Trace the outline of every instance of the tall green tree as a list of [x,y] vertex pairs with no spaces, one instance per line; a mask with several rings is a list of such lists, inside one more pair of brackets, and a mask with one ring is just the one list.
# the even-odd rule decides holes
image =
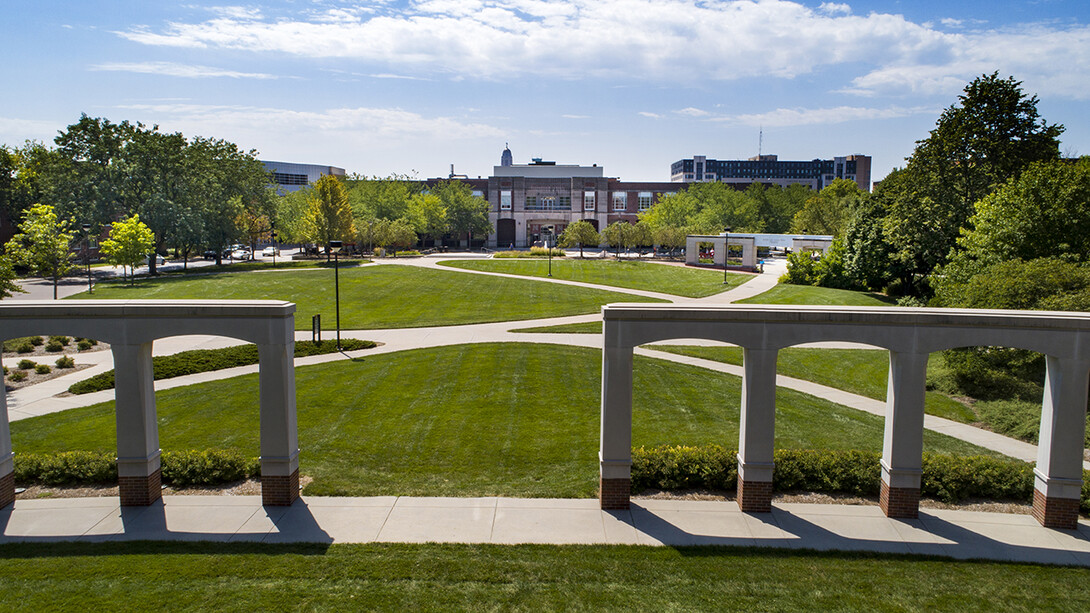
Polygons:
[[110,263],[122,266],[124,270],[128,270],[130,285],[135,283],[134,269],[142,263],[153,250],[156,243],[154,232],[140,220],[138,213],[129,217],[112,224],[108,238],[101,243],[100,249]]
[[867,194],[860,189],[855,181],[838,179],[805,201],[803,208],[796,213],[792,222],[791,231],[795,233],[826,235],[831,235],[838,238],[843,236],[854,214]]
[[17,277],[12,264],[10,256],[6,255],[0,255],[0,298],[5,298],[17,293],[26,293],[26,290],[22,289],[16,282]]
[[125,150],[138,127],[126,121],[116,124],[104,118],[93,118],[83,113],[79,121],[60,132],[54,140],[57,157],[56,164],[50,166],[46,203],[53,204],[62,218],[72,219],[77,225],[87,223],[97,227],[110,223],[119,215],[128,213],[125,203],[125,185],[128,179],[124,162]]
[[884,232],[902,266],[905,283],[919,286],[918,280],[943,264],[954,250],[963,228],[968,230],[975,203],[1005,182],[1016,177],[1033,162],[1058,159],[1059,138],[1064,126],[1046,123],[1037,112],[1037,96],[1027,96],[1013,77],[1003,79],[994,73],[976,78],[967,85],[958,102],[945,110],[928,137],[918,144],[897,182],[882,182],[876,195],[885,208]]
[[493,230],[492,226],[488,219],[489,203],[482,197],[474,195],[468,184],[455,180],[438,182],[430,191],[440,199],[445,209],[450,232],[459,237],[465,234],[467,241],[467,247],[472,249],[472,235],[490,234]]
[[559,246],[567,248],[570,247],[578,246],[580,251],[580,258],[584,258],[584,246],[597,246],[601,240],[601,236],[587,220],[581,219],[568,225],[559,237]]
[[413,195],[410,200],[408,214],[408,219],[415,230],[424,239],[430,239],[439,240],[447,231],[448,225],[447,210],[439,196],[429,193],[421,193]]
[[421,193],[422,188],[419,182],[412,181],[408,176],[394,174],[387,177],[364,177],[357,175],[349,176],[345,182],[354,218],[358,220],[397,219],[405,219],[409,217],[411,201],[414,195]]
[[315,182],[309,194],[308,222],[312,233],[310,240],[325,247],[327,260],[330,259],[329,242],[335,240],[351,242],[356,234],[346,189],[342,181],[331,175],[324,175]]
[[73,254],[70,248],[74,235],[71,224],[68,220],[60,220],[53,206],[40,204],[32,207],[26,211],[18,233],[6,244],[6,252],[11,257],[13,262],[28,269],[33,275],[51,279],[53,283],[53,299],[57,300],[57,288],[59,280],[73,267]]
[[373,223],[370,231],[374,240],[374,244],[384,248],[394,254],[399,249],[413,245],[417,239],[416,231],[406,220],[400,219],[392,220],[380,219]]

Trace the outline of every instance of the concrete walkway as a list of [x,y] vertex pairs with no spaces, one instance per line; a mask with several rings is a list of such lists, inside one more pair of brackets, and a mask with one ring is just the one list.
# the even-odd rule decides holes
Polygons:
[[149,507],[121,509],[117,497],[22,500],[0,512],[0,543],[11,542],[152,540],[350,543],[390,542],[403,543],[581,544],[669,546],[698,545],[727,545],[824,550],[869,551],[1070,565],[1090,566],[1090,522],[1080,521],[1078,530],[1043,529],[1030,515],[922,509],[918,520],[887,519],[877,506],[830,505],[785,503],[774,505],[772,513],[744,514],[733,501],[634,500],[630,511],[601,511],[593,499],[435,498],[393,497],[347,498],[306,497],[290,507],[262,507],[259,496],[169,496]]

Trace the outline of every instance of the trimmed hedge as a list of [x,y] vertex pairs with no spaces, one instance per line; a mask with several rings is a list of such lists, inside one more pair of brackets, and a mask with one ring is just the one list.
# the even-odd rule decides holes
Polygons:
[[[154,380],[157,380],[259,363],[257,345],[248,344],[218,349],[185,351],[173,355],[153,357]],[[68,391],[73,394],[84,394],[114,388],[114,371],[111,370],[70,385]],[[320,343],[305,341],[295,342],[295,358],[336,352],[336,342],[332,340],[324,340]],[[375,347],[376,343],[372,341],[353,339],[342,339],[341,344],[344,350],[357,350]]]
[[[924,453],[922,467],[921,495],[951,503],[971,498],[1032,502],[1034,480],[1032,463],[981,456],[959,456]],[[774,454],[773,491],[804,491],[876,496],[880,489],[880,453],[864,451],[801,450],[776,450]],[[636,494],[648,489],[674,490],[703,489],[731,491],[737,486],[737,452],[713,445],[700,447],[670,446],[633,449],[632,492]],[[1080,508],[1083,513],[1090,513],[1090,471],[1085,471]]]
[[[51,454],[16,454],[15,459],[15,482],[22,484],[65,485],[115,484],[118,477],[115,454],[83,451],[70,451]],[[163,452],[161,458],[162,482],[176,486],[213,485],[241,480],[260,475],[260,467],[258,458],[248,458],[236,450],[211,449],[202,451],[192,451]]]

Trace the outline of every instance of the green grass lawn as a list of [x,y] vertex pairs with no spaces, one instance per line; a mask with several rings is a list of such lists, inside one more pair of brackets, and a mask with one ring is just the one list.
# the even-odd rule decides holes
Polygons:
[[[597,489],[601,352],[584,348],[533,344],[497,343],[422,349],[296,369],[301,471],[316,478],[306,492],[315,495],[378,495],[592,497]],[[741,379],[697,368],[637,357],[635,363],[633,445],[737,445]],[[164,450],[235,447],[252,456],[258,455],[257,374],[158,392],[160,444]],[[783,448],[881,449],[883,422],[880,418],[783,388],[778,391],[776,445]],[[115,450],[115,422],[112,402],[13,422],[12,435],[15,452],[44,452],[71,449],[108,451]],[[936,452],[990,454],[984,449],[931,432],[925,432],[925,449]]]
[[[740,285],[753,277],[749,275],[730,273],[727,284],[723,283],[723,273],[695,268],[634,261],[590,260],[553,258],[552,263],[552,278],[623,288],[650,291],[695,298],[713,295]],[[547,277],[550,264],[545,260],[490,259],[486,260],[463,260],[443,262],[444,266],[489,272],[512,274],[536,277]]]
[[581,322],[577,323],[516,329],[510,332],[527,333],[570,333],[593,334],[602,334],[602,324],[599,320],[592,322]]
[[[844,349],[788,348],[778,352],[777,372],[783,375],[814,382],[878,400],[885,400],[888,378],[888,352],[879,350]],[[972,409],[942,393],[936,392],[927,392],[925,398],[926,413],[965,423],[971,423],[979,421]],[[654,345],[652,349],[738,365],[742,365],[742,349],[737,347],[672,346]]]
[[[450,271],[439,271],[410,266],[369,265],[340,269],[341,329],[365,329],[439,326],[530,319],[592,313],[608,302],[644,302],[657,300],[622,293]],[[331,269],[297,271],[193,275],[139,280],[134,286],[118,282],[99,284],[92,296],[77,294],[78,299],[269,299],[287,300],[297,303],[296,329],[309,329],[311,316],[320,312],[324,330],[335,327],[334,275]]]
[[630,611],[997,611],[1088,610],[1090,606],[1090,569],[856,553],[703,547],[428,545],[392,544],[340,545],[269,545],[230,543],[35,543],[0,545],[0,596],[7,611],[114,610],[211,611],[351,610],[418,611]]
[[800,285],[780,284],[763,293],[753,297],[736,301],[736,303],[800,305],[833,305],[856,306],[889,306],[895,304],[894,300],[879,294]]

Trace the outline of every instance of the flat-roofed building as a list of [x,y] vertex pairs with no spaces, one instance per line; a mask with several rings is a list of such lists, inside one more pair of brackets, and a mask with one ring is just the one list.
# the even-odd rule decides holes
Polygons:
[[856,154],[826,160],[818,159],[807,161],[780,161],[776,155],[758,155],[745,160],[717,160],[700,156],[676,161],[671,166],[671,181],[682,183],[705,182],[720,182],[727,183],[738,189],[744,189],[754,182],[785,187],[795,184],[805,185],[815,190],[820,190],[837,179],[846,179],[855,181],[863,191],[871,191],[871,156]]
[[314,183],[323,175],[330,175],[342,177],[346,175],[345,169],[332,166],[260,160],[271,175],[273,183],[281,193],[296,191],[307,185]]

